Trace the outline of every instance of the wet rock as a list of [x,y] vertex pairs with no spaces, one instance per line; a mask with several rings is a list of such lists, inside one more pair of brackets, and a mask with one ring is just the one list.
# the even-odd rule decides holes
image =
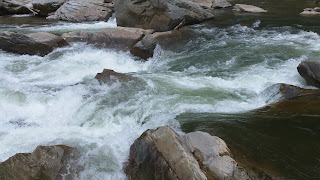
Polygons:
[[0,37],[0,49],[10,52],[21,54],[25,54],[34,55],[44,56],[48,54],[54,50],[56,48],[66,46],[68,45],[68,43],[60,37],[46,32],[42,32],[27,34],[28,35],[11,32],[4,32]]
[[258,7],[251,5],[241,4],[237,4],[234,7],[234,9],[235,11],[244,12],[260,13],[267,12],[267,11],[259,7]]
[[320,15],[320,8],[318,7],[314,7],[316,8],[305,8],[304,11],[299,14],[301,15]]
[[220,179],[252,179],[246,171],[238,165],[234,159],[230,156],[230,151],[224,141],[218,137],[212,136],[207,133],[201,132],[195,132],[184,135],[179,135],[170,128],[168,127],[161,127],[154,130],[146,130],[134,143],[130,149],[130,153],[129,162],[125,169],[126,174],[132,179],[138,180],[151,179],[165,179],[169,180],[176,179],[207,179],[211,180]]
[[194,3],[195,3],[204,8],[224,8],[233,6],[228,2],[229,1],[224,0],[187,0]]
[[127,81],[131,80],[131,77],[127,75],[122,73],[118,73],[112,70],[108,69],[104,69],[102,73],[98,73],[95,77],[100,83],[105,83],[110,84],[119,81],[123,82],[127,82]]
[[50,13],[55,12],[59,7],[63,5],[63,3],[67,0],[33,0],[32,2],[33,8],[37,9],[39,15],[46,16]]
[[315,86],[319,88],[320,88],[320,63],[318,62],[307,61],[303,61],[298,65],[297,69],[299,73],[305,80],[308,85]]
[[113,7],[112,3],[105,3],[102,1],[85,1],[81,0],[79,1],[73,0],[65,3],[52,15],[47,17],[47,19],[52,20],[58,20],[75,22],[92,21],[106,21],[112,16],[113,12]]
[[282,101],[289,100],[296,97],[301,96],[313,94],[320,94],[320,90],[314,89],[304,89],[296,86],[280,83],[276,84],[275,84],[269,87],[265,90],[264,89],[263,94],[267,95],[269,98],[267,102],[278,101]]
[[19,14],[23,14],[36,13],[32,8],[31,0],[1,0],[0,3],[0,15],[4,15]]
[[137,42],[130,50],[131,54],[132,54],[145,60],[146,60],[151,57],[153,57],[155,47],[159,42],[169,38],[175,38],[180,36],[181,34],[181,32],[177,30],[173,30],[173,31],[162,32],[158,32],[144,36],[141,41]]
[[152,30],[146,30],[139,28],[138,28],[116,27],[118,28],[109,28],[103,29],[95,33],[92,37],[89,42],[91,44],[95,44],[96,47],[103,48],[112,48],[122,50],[130,50],[131,47],[137,42],[142,39],[145,35],[150,34],[154,31]]
[[282,116],[290,116],[298,114],[320,115],[320,90],[316,89],[305,89],[297,87],[292,85],[282,84],[276,84],[267,88],[264,92],[270,95],[268,102],[273,102],[273,103],[256,111],[265,113],[266,112],[277,115]]
[[156,31],[167,31],[172,30],[179,26],[198,23],[204,20],[211,19],[215,17],[210,13],[198,5],[194,3],[182,0],[157,0],[153,1],[145,0],[118,0],[114,2],[116,18],[117,18],[117,23],[119,26],[130,27],[134,27],[146,29],[153,29]]
[[82,167],[78,165],[77,161],[81,154],[74,148],[69,147],[64,145],[57,145],[55,146],[39,146],[31,153],[19,153],[11,157],[7,160],[1,163],[0,164],[0,179],[2,180],[23,179],[27,180],[40,179],[53,180],[72,179],[76,178],[78,172],[82,171]]
[[76,42],[87,42],[91,39],[92,35],[91,33],[84,31],[80,30],[78,31],[74,31],[62,34],[61,37],[66,41],[69,43]]

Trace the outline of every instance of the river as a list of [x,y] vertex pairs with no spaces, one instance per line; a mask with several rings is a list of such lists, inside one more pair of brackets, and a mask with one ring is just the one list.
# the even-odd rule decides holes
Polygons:
[[[155,56],[148,61],[141,61],[127,52],[107,49],[98,49],[86,44],[76,43],[70,46],[58,49],[44,57],[12,54],[0,50],[0,162],[19,152],[31,152],[39,145],[50,145],[63,144],[79,148],[83,155],[81,162],[85,167],[79,178],[84,179],[126,179],[122,169],[128,157],[130,145],[147,129],[168,125],[186,132],[202,130],[223,138],[240,161],[273,173],[280,179],[320,179],[320,114],[293,114],[282,116],[257,110],[267,105],[268,96],[264,90],[275,83],[286,83],[305,88],[314,88],[307,85],[296,69],[299,63],[304,60],[320,61],[320,17],[307,17],[296,15],[305,7],[311,6],[312,1],[305,3],[297,1],[265,1],[262,5],[254,1],[247,0],[248,3],[271,9],[269,14],[263,15],[241,14],[230,11],[220,11],[216,13],[217,17],[214,21],[192,26],[187,38],[182,38],[169,43],[169,48],[156,47]],[[108,27],[116,27],[116,20],[113,18],[107,22],[81,23],[49,22],[42,18],[16,15],[8,17],[0,17],[0,32],[8,30],[26,33],[43,31],[59,34],[80,29],[92,32]],[[105,68],[132,75],[135,79],[128,82],[101,85],[93,77]],[[291,2],[291,8],[285,8]]]

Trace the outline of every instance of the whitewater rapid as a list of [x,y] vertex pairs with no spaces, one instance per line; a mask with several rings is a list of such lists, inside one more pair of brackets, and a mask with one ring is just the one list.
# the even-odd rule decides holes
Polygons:
[[[187,43],[184,51],[174,52],[157,47],[156,51],[157,55],[146,62],[133,57],[130,53],[115,50],[99,49],[80,43],[75,43],[68,47],[58,49],[44,57],[12,54],[0,51],[0,161],[4,161],[15,153],[24,152],[31,152],[39,145],[50,145],[63,144],[79,148],[83,154],[81,162],[86,168],[80,175],[79,179],[126,179],[122,169],[128,157],[130,145],[147,129],[164,125],[168,125],[179,128],[179,122],[175,121],[176,116],[186,112],[207,113],[234,113],[252,110],[265,106],[267,98],[261,94],[265,88],[276,83],[287,83],[307,88],[302,78],[297,74],[296,67],[301,61],[310,59],[319,55],[320,45],[320,37],[315,33],[298,30],[293,32],[290,28],[276,29],[256,29],[260,23],[256,23],[251,27],[236,25],[225,29],[213,28],[202,26],[194,26],[196,36]],[[61,32],[79,29],[85,29],[92,31],[106,27],[115,27],[115,22],[89,24],[83,24],[45,25],[38,28],[29,28],[25,31],[38,31]],[[99,84],[93,77],[105,68],[128,74],[136,78],[128,82],[118,82],[111,85]],[[284,55],[279,56],[280,52]]]

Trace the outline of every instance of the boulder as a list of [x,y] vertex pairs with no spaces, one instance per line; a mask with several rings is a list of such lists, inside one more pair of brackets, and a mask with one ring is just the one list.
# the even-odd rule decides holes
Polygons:
[[158,32],[144,36],[141,41],[137,42],[130,50],[131,54],[132,54],[145,60],[146,60],[151,57],[153,57],[155,47],[159,42],[169,38],[175,38],[180,36],[181,34],[181,32],[177,30],[173,30],[173,31],[162,32]]
[[224,8],[233,6],[228,2],[229,1],[224,0],[187,0],[194,3],[195,3],[204,8]]
[[251,5],[241,4],[237,4],[234,7],[234,9],[235,11],[244,12],[260,13],[267,12],[267,11],[259,7],[258,7]]
[[303,12],[300,13],[300,15],[320,15],[320,8],[318,7],[314,8],[305,8]]
[[320,63],[318,62],[307,61],[303,61],[298,65],[297,69],[299,73],[305,80],[308,86],[309,85],[314,86],[320,88]]
[[198,23],[204,20],[211,19],[215,17],[210,13],[198,5],[194,3],[182,0],[156,0],[152,1],[146,0],[118,0],[114,2],[116,19],[119,26],[130,27],[134,27],[146,29],[153,29],[156,31],[167,31],[172,30],[179,26]]
[[146,30],[139,28],[138,28],[116,27],[118,28],[106,28],[99,31],[95,33],[92,37],[88,43],[93,44],[97,47],[102,48],[113,48],[123,50],[130,50],[131,47],[137,42],[142,39],[145,35],[150,34],[154,31],[152,30]]
[[44,56],[48,54],[54,50],[56,48],[66,46],[68,45],[68,43],[60,37],[46,32],[42,32],[27,34],[28,35],[5,31],[0,37],[0,49],[6,51],[20,54],[24,54],[35,55]]
[[79,30],[78,31],[74,31],[62,34],[61,36],[65,41],[69,43],[76,42],[87,42],[91,39],[92,35],[91,33],[85,31]]
[[55,12],[59,7],[63,5],[63,3],[67,0],[33,0],[32,2],[33,8],[37,9],[39,15],[46,16],[50,13]]
[[127,75],[122,73],[118,73],[112,70],[108,69],[104,69],[102,73],[98,73],[95,77],[95,79],[96,79],[101,83],[105,83],[110,84],[118,81],[125,82],[129,81],[131,78],[131,77]]
[[69,147],[64,145],[57,145],[55,146],[39,146],[31,153],[19,153],[11,157],[7,160],[1,163],[0,164],[0,180],[11,180],[15,179],[20,180],[29,180],[40,179],[53,180],[72,179],[76,179],[77,173],[81,171],[82,167],[78,165],[77,161],[81,154],[74,148]]
[[35,13],[36,15],[37,11],[36,13],[32,8],[31,0],[1,0],[0,3],[0,15],[4,15],[19,14],[24,14]]
[[85,1],[81,0],[79,1],[73,0],[65,3],[52,15],[47,17],[47,19],[52,20],[58,20],[75,22],[92,21],[106,21],[112,16],[113,12],[113,7],[112,3],[107,3],[92,1]]
[[249,173],[242,169],[230,155],[230,151],[225,142],[221,139],[203,132],[195,132],[184,135],[179,135],[170,128],[166,126],[151,130],[145,131],[134,143],[131,147],[129,161],[125,169],[125,172],[130,179],[141,180],[153,179],[156,180],[161,179],[172,180],[185,179],[210,180],[223,179],[248,180],[252,179],[249,174]]

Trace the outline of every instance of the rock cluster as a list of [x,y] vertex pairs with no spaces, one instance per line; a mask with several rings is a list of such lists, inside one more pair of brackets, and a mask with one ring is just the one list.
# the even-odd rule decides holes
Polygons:
[[54,146],[39,146],[31,153],[19,153],[11,157],[7,160],[1,163],[0,164],[0,180],[10,180],[14,179],[19,180],[26,179],[24,180],[42,179],[51,180],[74,179],[76,178],[78,172],[84,169],[75,161],[80,158],[80,153],[74,148],[69,147],[64,145],[58,145]]
[[232,157],[229,149],[224,141],[216,136],[212,136],[207,133],[201,132],[194,132],[183,135],[179,135],[170,128],[166,126],[164,127],[160,127],[154,130],[147,130],[137,139],[131,147],[129,161],[125,169],[126,173],[130,179],[139,180],[147,180],[152,179],[157,180],[164,179],[168,180],[189,179],[205,180],[226,179],[233,179],[237,180],[244,179],[248,180],[252,179],[249,173],[242,168],[237,163]]

